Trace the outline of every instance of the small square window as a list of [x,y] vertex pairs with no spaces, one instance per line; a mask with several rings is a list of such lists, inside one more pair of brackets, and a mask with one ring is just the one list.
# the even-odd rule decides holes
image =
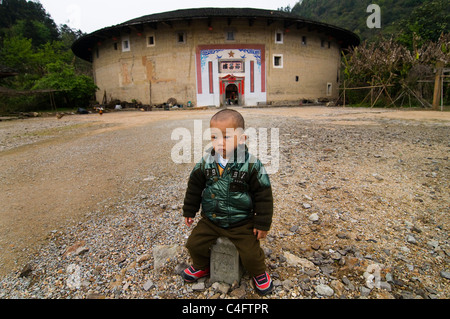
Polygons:
[[332,83],[327,83],[327,96],[331,96],[332,94]]
[[122,51],[125,52],[130,51],[130,45],[129,38],[123,38],[122,41]]
[[178,32],[177,35],[177,42],[181,44],[187,43],[186,42],[186,34],[183,32]]
[[226,37],[227,41],[233,41],[235,40],[234,31],[227,31],[227,33]]
[[283,32],[279,31],[278,30],[275,34],[275,43],[283,43]]
[[147,46],[154,46],[155,44],[155,38],[152,34],[151,36],[148,36],[147,39]]
[[283,68],[283,56],[281,55],[274,55],[273,60],[273,64],[274,68]]

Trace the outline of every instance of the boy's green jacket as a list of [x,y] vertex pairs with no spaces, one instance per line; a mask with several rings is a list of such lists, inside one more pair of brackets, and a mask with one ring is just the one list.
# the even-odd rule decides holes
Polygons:
[[269,178],[261,162],[249,153],[245,146],[245,150],[238,147],[235,151],[234,158],[230,159],[221,176],[219,174],[215,152],[212,148],[194,168],[190,175],[183,208],[183,216],[194,218],[201,205],[201,215],[207,218],[217,225],[223,228],[232,228],[253,221],[254,228],[267,232],[271,227],[273,211],[273,201],[272,190]]

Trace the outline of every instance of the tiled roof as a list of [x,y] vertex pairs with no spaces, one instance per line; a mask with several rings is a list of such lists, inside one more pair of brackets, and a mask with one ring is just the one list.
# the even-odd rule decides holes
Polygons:
[[249,8],[200,8],[196,9],[185,9],[147,15],[127,21],[117,25],[104,28],[82,37],[74,42],[72,49],[77,56],[88,61],[91,55],[90,50],[100,41],[105,38],[114,34],[120,34],[120,30],[132,27],[138,28],[144,24],[152,24],[160,22],[164,22],[168,23],[172,21],[183,20],[210,19],[219,18],[242,19],[265,19],[268,21],[284,21],[285,25],[296,24],[306,25],[307,26],[333,36],[342,42],[342,47],[354,46],[359,45],[360,41],[359,37],[352,32],[335,26],[315,21],[305,19],[295,14],[276,10],[269,10]]
[[299,18],[299,16],[286,12],[274,10],[268,10],[249,8],[201,8],[197,9],[185,9],[148,15],[125,22],[119,25],[129,25],[146,22],[153,22],[173,20],[179,20],[192,19],[228,17],[235,18],[276,18],[280,19],[287,18]]

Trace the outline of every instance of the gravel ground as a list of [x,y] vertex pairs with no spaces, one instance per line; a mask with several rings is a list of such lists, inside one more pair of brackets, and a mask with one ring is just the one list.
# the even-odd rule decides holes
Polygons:
[[[188,176],[194,163],[176,165],[170,158],[170,151],[177,142],[170,139],[171,132],[179,126],[193,130],[193,119],[202,119],[205,127],[214,110],[203,111],[149,112],[124,112],[104,115],[68,116],[62,119],[40,118],[0,123],[1,187],[0,243],[2,248],[1,257],[0,298],[62,298],[66,299],[101,298],[133,299],[138,298],[184,298],[189,299],[262,298],[255,294],[249,277],[245,274],[240,282],[233,285],[215,284],[206,279],[194,285],[184,283],[177,273],[190,261],[184,245],[190,231],[184,225],[180,212]],[[275,288],[269,299],[341,298],[400,299],[446,299],[450,297],[449,236],[449,185],[450,113],[317,107],[312,108],[241,109],[249,127],[279,128],[280,145],[279,170],[271,175],[275,204],[273,226],[267,239],[262,242]]]

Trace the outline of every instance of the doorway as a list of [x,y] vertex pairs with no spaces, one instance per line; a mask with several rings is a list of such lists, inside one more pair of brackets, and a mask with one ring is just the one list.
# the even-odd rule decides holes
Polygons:
[[239,105],[239,92],[238,88],[236,84],[229,84],[226,88],[225,101],[227,106],[228,105]]

